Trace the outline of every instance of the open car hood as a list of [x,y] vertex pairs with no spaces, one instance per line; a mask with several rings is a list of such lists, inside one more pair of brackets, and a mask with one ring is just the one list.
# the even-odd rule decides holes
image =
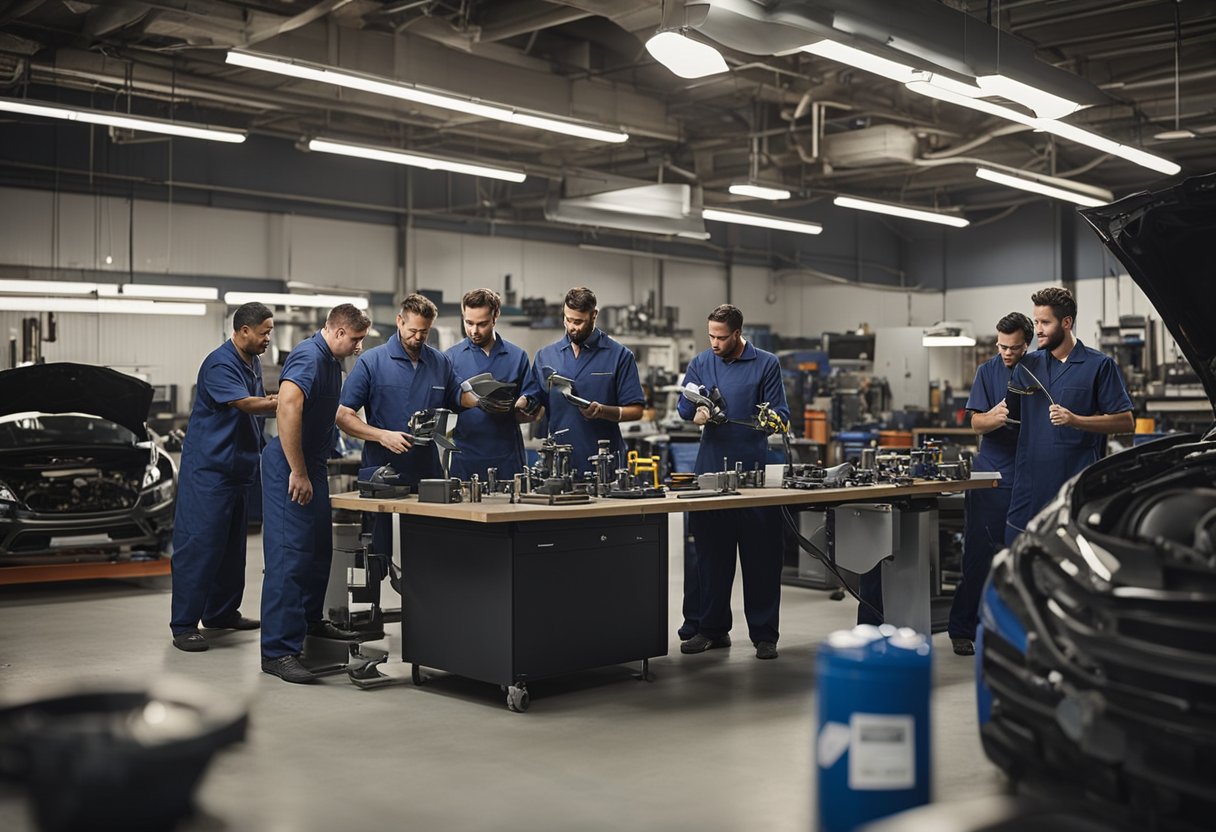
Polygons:
[[106,419],[127,428],[141,440],[147,440],[146,422],[154,391],[149,383],[104,367],[63,362],[24,366],[0,372],[0,416],[31,411],[50,413],[82,413]]
[[1216,174],[1206,174],[1157,191],[1136,194],[1110,204],[1080,211],[1151,301],[1204,386],[1209,401],[1216,401],[1216,283],[1211,265],[1216,258]]

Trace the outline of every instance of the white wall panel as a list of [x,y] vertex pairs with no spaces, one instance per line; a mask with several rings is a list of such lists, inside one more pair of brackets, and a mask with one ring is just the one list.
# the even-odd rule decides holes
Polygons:
[[366,290],[392,292],[396,283],[396,229],[392,226],[350,222],[291,215],[287,228],[290,250],[290,272],[286,279],[324,286],[348,287]]
[[[727,281],[725,268],[681,262],[665,262],[664,267],[664,284],[665,304],[677,307],[679,323],[682,328],[691,329],[699,348],[706,346],[706,316],[716,306],[727,301]],[[747,308],[739,304],[744,311],[745,321],[749,320]]]
[[54,219],[54,195],[50,192],[5,188],[0,188],[0,257],[5,263],[27,266],[50,266],[54,257],[52,230]]

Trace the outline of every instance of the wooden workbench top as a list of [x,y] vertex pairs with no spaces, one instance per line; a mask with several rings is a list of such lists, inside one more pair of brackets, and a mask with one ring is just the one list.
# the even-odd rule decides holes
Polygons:
[[661,498],[629,499],[598,498],[589,503],[559,505],[511,504],[505,494],[484,497],[481,503],[420,503],[415,496],[399,499],[360,498],[356,491],[331,495],[331,505],[336,508],[488,523],[575,519],[697,511],[787,505],[811,505],[850,502],[885,502],[905,497],[956,493],[972,489],[995,487],[998,483],[993,478],[966,481],[918,481],[906,486],[878,485],[831,489],[805,490],[774,488],[744,489],[736,496],[677,498],[678,491]]

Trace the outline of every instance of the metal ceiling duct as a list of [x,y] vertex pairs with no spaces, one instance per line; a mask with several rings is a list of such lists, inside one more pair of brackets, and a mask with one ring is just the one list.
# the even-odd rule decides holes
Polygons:
[[642,184],[623,187],[607,186],[603,180],[591,180],[569,177],[551,192],[546,201],[544,215],[547,220],[588,226],[703,239],[710,237],[701,218],[700,191],[686,184]]

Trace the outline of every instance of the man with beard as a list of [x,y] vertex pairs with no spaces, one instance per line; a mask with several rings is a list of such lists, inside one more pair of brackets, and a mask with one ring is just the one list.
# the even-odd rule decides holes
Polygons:
[[[406,431],[415,412],[439,408],[457,411],[460,392],[450,359],[443,353],[426,343],[438,313],[435,304],[423,295],[413,292],[404,299],[396,319],[396,337],[362,354],[343,385],[336,423],[344,432],[364,441],[361,464],[365,468],[377,468],[389,463],[400,476],[400,481],[416,489],[420,480],[443,477],[438,455],[433,445],[413,446],[413,436]],[[373,552],[390,554],[392,514],[376,513],[373,523]],[[366,421],[356,412],[363,409]]]
[[341,387],[342,360],[358,352],[370,326],[369,318],[349,302],[332,308],[322,329],[291,350],[280,375],[279,405],[277,410],[278,434],[267,446],[261,457],[264,507],[263,532],[265,567],[262,598],[261,670],[291,683],[312,683],[318,678],[299,661],[306,634],[324,638],[356,638],[356,634],[339,629],[321,617],[332,557],[332,523],[327,462],[333,448],[335,419]]
[[262,428],[265,416],[275,414],[277,397],[265,395],[259,356],[267,350],[274,325],[271,309],[260,303],[248,303],[235,310],[232,337],[208,355],[198,371],[195,398],[182,451],[175,517],[172,565],[171,629],[174,647],[189,652],[202,652],[210,646],[198,629],[200,621],[208,629],[255,630],[260,622],[240,615],[239,609],[245,584],[247,491],[257,478],[263,442]]
[[[563,317],[566,335],[557,341],[540,349],[535,358],[533,371],[541,402],[549,413],[550,433],[566,430],[559,441],[573,446],[572,468],[579,472],[589,467],[589,458],[598,452],[598,440],[609,439],[611,453],[617,458],[621,457],[624,444],[618,423],[641,419],[645,397],[640,382],[635,358],[630,350],[595,327],[598,310],[596,296],[589,288],[577,287],[569,290],[565,297]],[[580,408],[545,383],[553,372],[572,380],[575,394],[590,403]]]
[[971,470],[1001,473],[998,488],[967,491],[965,495],[965,521],[961,580],[955,591],[951,607],[948,631],[954,652],[959,655],[973,655],[981,591],[996,552],[1002,547],[1013,484],[1013,475],[1019,423],[1011,414],[1007,399],[1009,382],[1014,369],[1029,349],[1034,329],[1032,321],[1021,313],[1013,312],[1003,317],[996,325],[998,354],[977,368],[966,407],[971,416],[971,427],[982,439]]
[[[695,563],[686,562],[682,653],[692,654],[730,646],[732,619],[730,599],[737,555],[743,571],[744,610],[757,659],[777,659],[780,582],[783,563],[783,536],[780,510],[777,506],[716,511],[700,511],[689,514],[689,529],[695,540]],[[695,406],[686,398],[679,399],[679,415],[704,427],[694,470],[699,474],[731,469],[741,462],[745,471],[767,464],[767,433],[738,423],[753,421],[759,405],[766,402],[786,426],[790,417],[779,362],[774,354],[759,349],[742,338],[743,315],[738,308],[724,303],[708,314],[709,349],[694,357],[687,368],[683,384],[701,387],[707,395],[717,390],[729,421],[714,424],[707,406]]]
[[500,479],[508,481],[523,470],[526,458],[519,423],[533,421],[540,417],[539,388],[531,371],[527,354],[519,347],[505,340],[495,330],[501,307],[500,297],[493,290],[483,288],[470,291],[462,297],[461,307],[466,339],[446,351],[465,394],[473,395],[466,380],[487,372],[497,381],[515,385],[518,396],[514,401],[473,396],[475,407],[461,412],[453,438],[459,451],[453,458],[452,475],[467,481],[473,473],[485,479],[488,468],[495,468]]
[[1074,335],[1077,307],[1071,291],[1053,286],[1032,294],[1038,350],[1025,357],[1012,374],[1010,391],[1021,391],[1021,425],[1016,454],[1014,480],[1004,543],[1009,546],[1031,519],[1054,497],[1066,481],[1105,455],[1106,434],[1129,433],[1134,429],[1133,407],[1115,360],[1081,343]]

